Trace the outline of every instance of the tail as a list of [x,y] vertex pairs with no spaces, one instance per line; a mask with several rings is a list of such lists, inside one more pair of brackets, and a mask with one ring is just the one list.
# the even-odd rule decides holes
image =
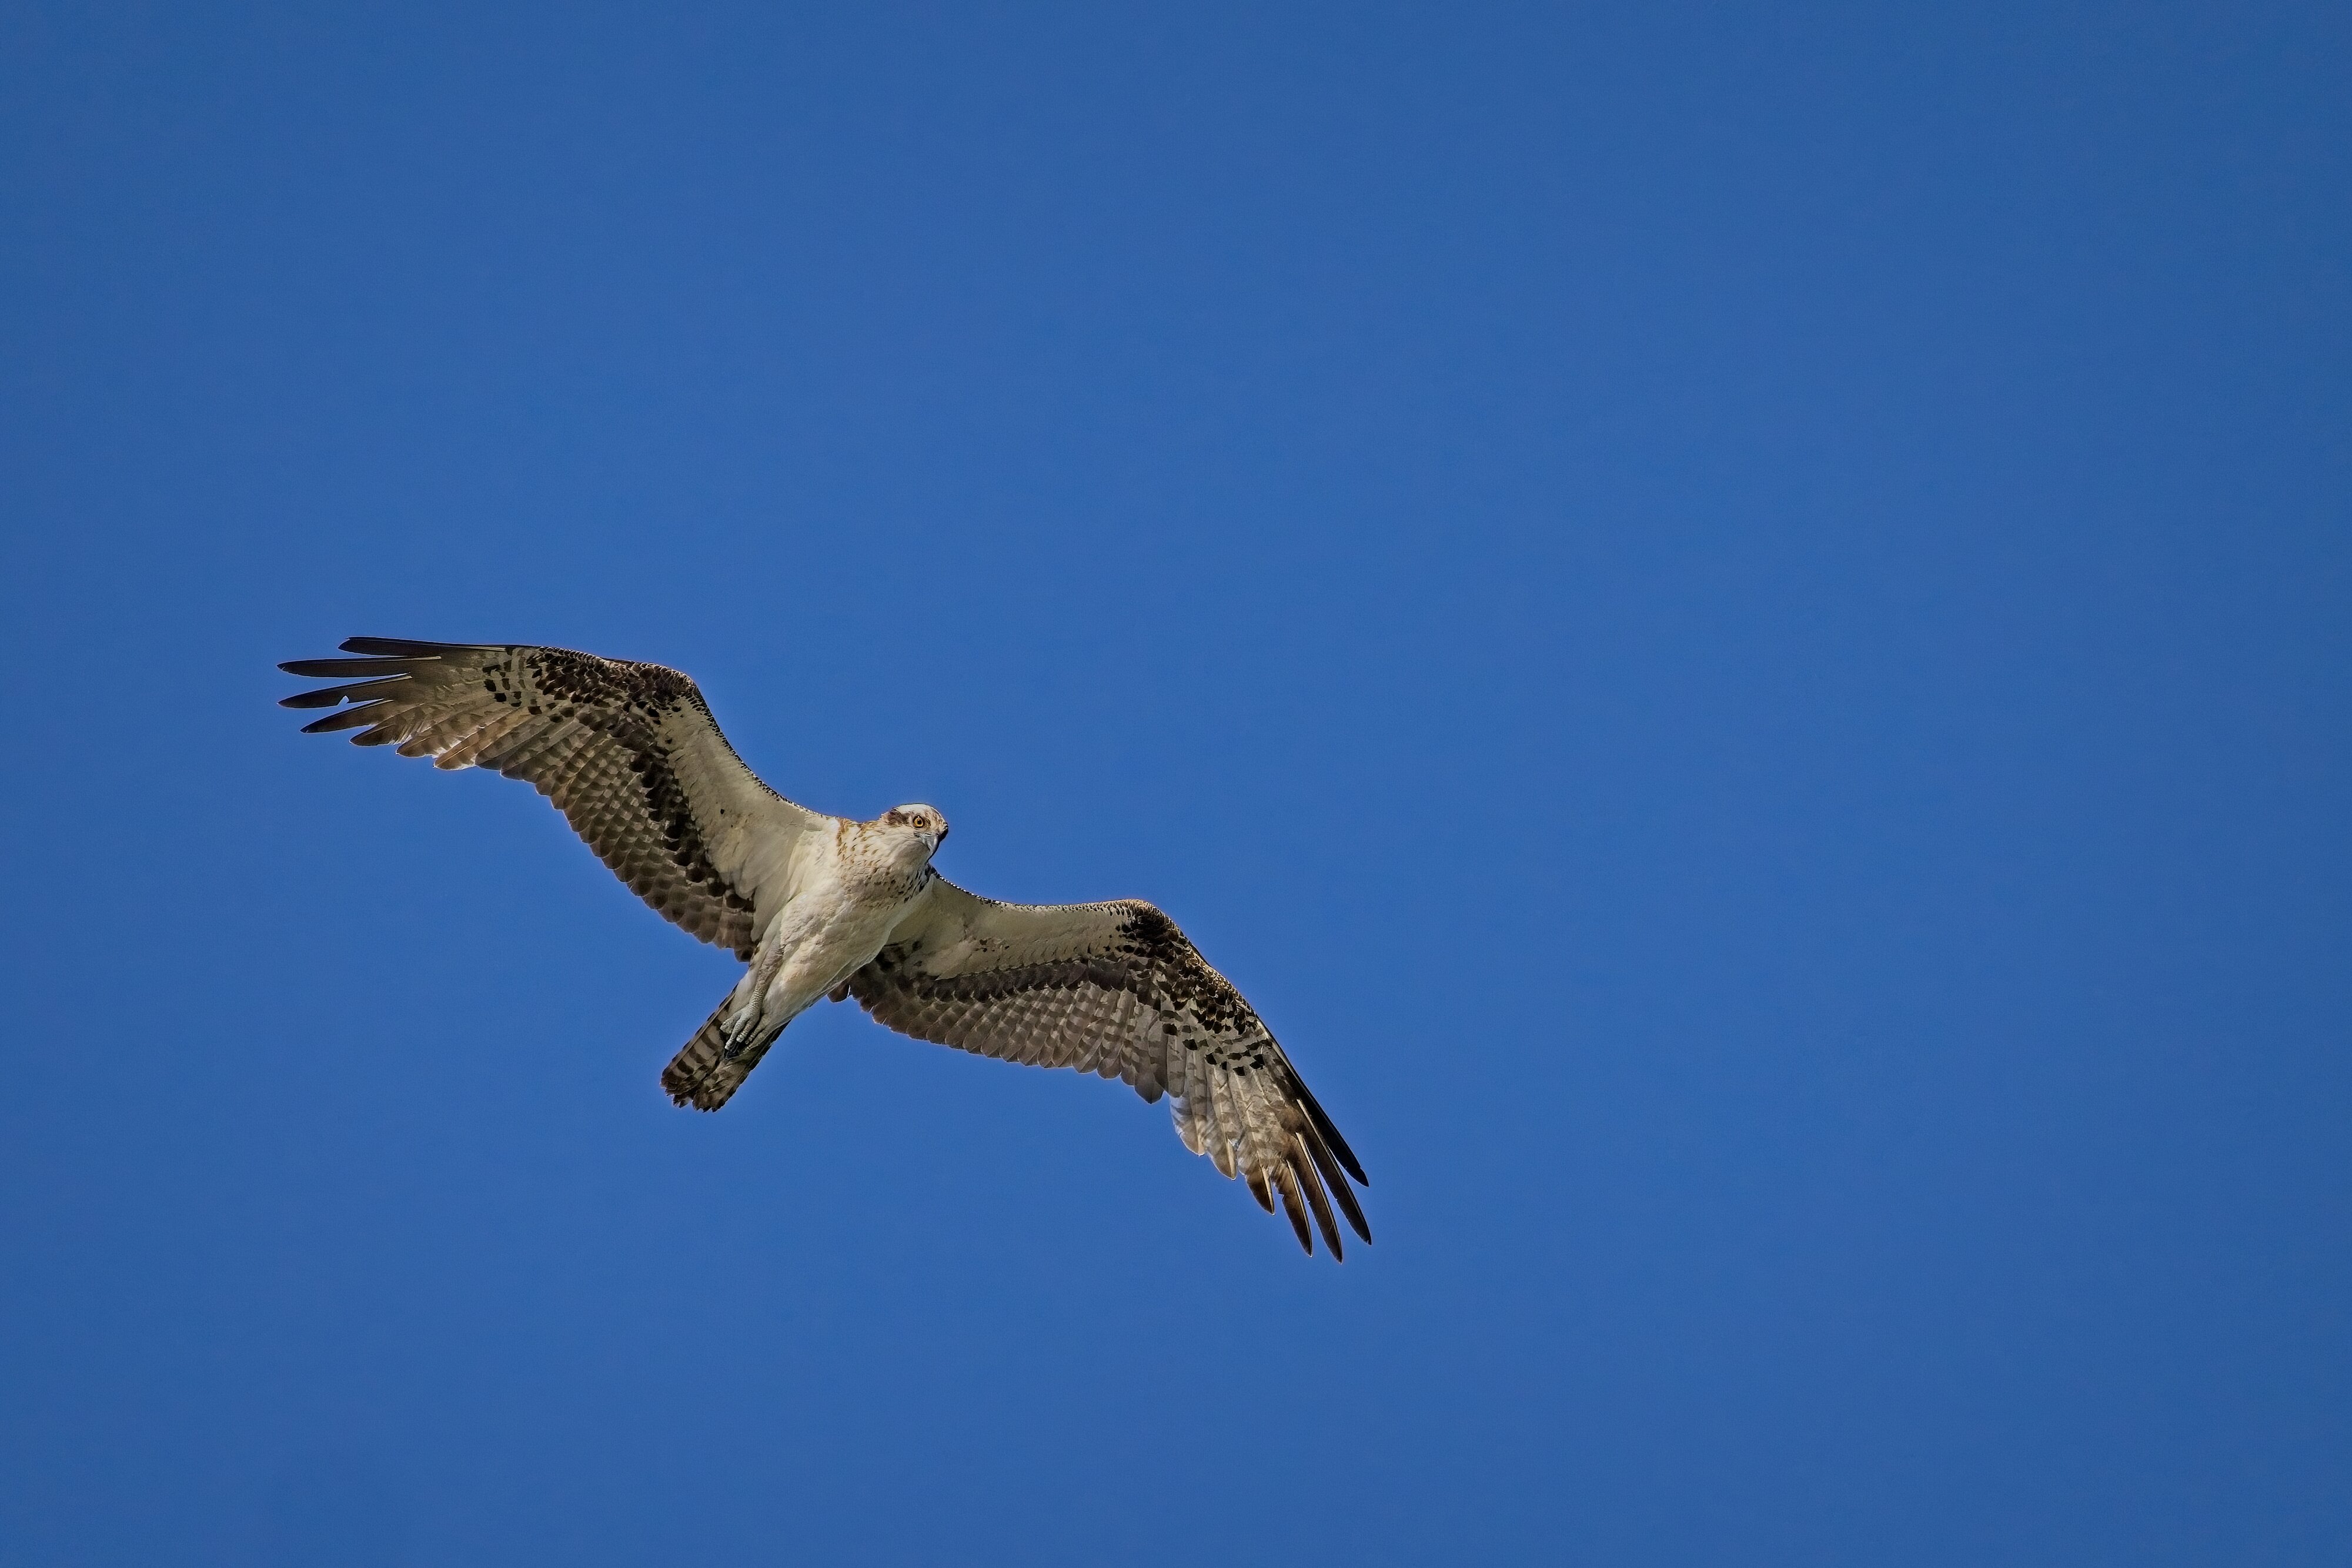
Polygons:
[[719,1109],[731,1097],[782,1031],[782,1024],[744,1041],[730,1057],[722,1022],[734,1006],[731,993],[664,1069],[660,1082],[675,1103],[708,1112]]

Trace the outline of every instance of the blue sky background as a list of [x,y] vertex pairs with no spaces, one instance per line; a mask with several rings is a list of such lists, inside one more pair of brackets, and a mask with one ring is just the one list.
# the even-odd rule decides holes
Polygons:
[[[0,646],[9,670],[0,1228],[0,1563],[2340,1563],[2352,1552],[2348,481],[2352,481],[2352,31],[2337,6],[2013,5],[358,8],[17,5],[0,14]],[[800,800],[857,816],[921,798],[955,821],[948,874],[1002,897],[1159,901],[1256,1002],[1368,1164],[1376,1246],[1314,1261],[1120,1087],[964,1058],[821,1008],[718,1117],[673,1111],[655,1078],[735,971],[628,898],[527,789],[298,737],[273,665],[359,633],[568,643],[691,671],[751,763]]]

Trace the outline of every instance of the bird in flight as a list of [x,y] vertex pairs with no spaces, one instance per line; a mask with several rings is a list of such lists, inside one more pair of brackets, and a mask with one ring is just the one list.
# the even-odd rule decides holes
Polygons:
[[733,752],[693,682],[672,669],[548,647],[352,638],[340,645],[352,657],[289,661],[283,671],[337,683],[282,699],[287,708],[334,708],[304,733],[352,731],[356,746],[385,745],[448,770],[478,766],[534,785],[624,883],[670,921],[747,963],[745,974],[661,1074],[675,1103],[714,1112],[727,1102],[792,1020],[821,998],[856,998],[877,1020],[914,1038],[1024,1064],[1071,1068],[1124,1081],[1150,1103],[1168,1095],[1178,1136],[1272,1212],[1277,1195],[1303,1249],[1314,1251],[1309,1214],[1336,1260],[1343,1253],[1333,1206],[1362,1239],[1370,1233],[1349,1182],[1369,1185],[1359,1161],[1252,1008],[1159,908],[1140,901],[1032,906],[984,899],[945,880],[929,862],[950,829],[937,809],[910,803],[863,822],[812,811],[772,791]]

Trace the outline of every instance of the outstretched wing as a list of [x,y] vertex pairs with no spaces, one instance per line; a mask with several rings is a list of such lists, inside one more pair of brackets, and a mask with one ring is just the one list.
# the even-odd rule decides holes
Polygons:
[[846,988],[878,1021],[915,1038],[1025,1064],[1072,1068],[1125,1081],[1150,1102],[1168,1092],[1178,1134],[1189,1150],[1207,1155],[1228,1178],[1239,1175],[1268,1213],[1277,1191],[1303,1248],[1312,1253],[1308,1209],[1336,1258],[1342,1254],[1331,1199],[1365,1241],[1370,1234],[1348,1178],[1369,1186],[1359,1162],[1253,1009],[1159,908],[1139,901],[1050,906],[1008,904],[980,897],[936,878],[882,951],[846,982]]
[[477,765],[531,783],[555,804],[608,867],[655,909],[698,937],[749,957],[764,921],[790,892],[797,850],[814,834],[832,831],[835,820],[800,807],[771,791],[733,753],[692,681],[673,670],[548,647],[456,644],[354,637],[340,646],[362,657],[295,661],[279,666],[293,674],[338,679],[341,684],[283,699],[285,707],[339,709],[305,727],[305,734],[354,729],[357,746],[393,744],[404,757],[430,757],[445,770]]

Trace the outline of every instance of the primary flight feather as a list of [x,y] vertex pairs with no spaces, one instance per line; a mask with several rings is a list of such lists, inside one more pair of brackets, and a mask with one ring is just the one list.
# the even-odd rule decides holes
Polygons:
[[676,1103],[712,1112],[725,1103],[793,1018],[820,999],[855,998],[877,1020],[910,1036],[1004,1060],[1119,1077],[1150,1102],[1169,1096],[1178,1136],[1272,1211],[1277,1195],[1304,1249],[1318,1229],[1336,1259],[1343,1250],[1333,1206],[1361,1239],[1370,1234],[1349,1181],[1369,1185],[1359,1162],[1253,1009],[1159,909],[1139,900],[1066,905],[1014,905],[980,897],[943,879],[929,862],[950,829],[933,807],[908,804],[865,823],[813,811],[773,792],[735,756],[692,681],[673,670],[553,648],[352,638],[341,645],[352,657],[287,662],[282,670],[338,684],[282,699],[288,708],[334,708],[304,732],[352,731],[355,745],[387,745],[449,769],[478,766],[530,783],[551,800],[608,867],[655,909],[700,939],[730,949],[749,966],[740,980],[661,1074]]

